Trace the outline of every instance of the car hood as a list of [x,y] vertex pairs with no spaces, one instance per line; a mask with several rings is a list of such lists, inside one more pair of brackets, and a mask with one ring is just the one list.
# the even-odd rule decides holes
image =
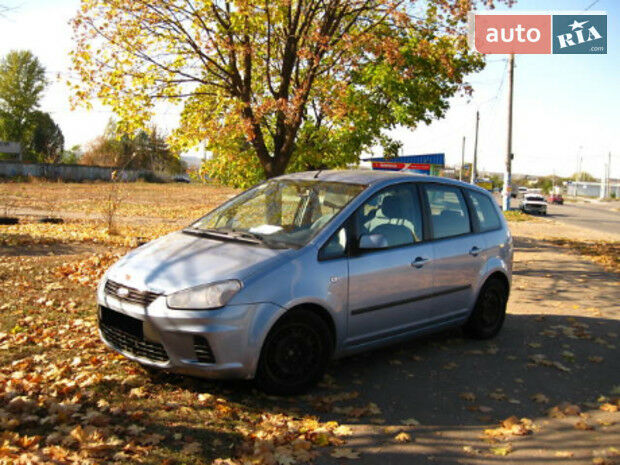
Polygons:
[[148,243],[130,252],[110,268],[106,278],[138,289],[159,292],[166,294],[199,285],[230,279],[238,279],[243,280],[264,267],[272,268],[294,250],[288,249],[275,249],[234,241],[224,241],[187,234],[180,232],[176,232]]
[[523,203],[527,205],[537,205],[539,206],[546,205],[548,204],[544,201],[534,200],[525,200]]

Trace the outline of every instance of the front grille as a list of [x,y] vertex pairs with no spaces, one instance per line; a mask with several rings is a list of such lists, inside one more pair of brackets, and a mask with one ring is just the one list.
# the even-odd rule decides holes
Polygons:
[[166,352],[161,344],[145,340],[143,336],[143,330],[142,321],[104,307],[100,307],[99,320],[99,327],[103,336],[108,343],[117,349],[131,354],[140,357],[158,362],[165,362],[169,360]]
[[[142,291],[123,285],[111,280],[107,280],[104,289],[105,293],[116,298],[116,299],[140,305],[146,307],[152,303],[160,294],[148,291]],[[124,290],[126,290],[126,294],[123,295]]]
[[215,359],[212,351],[210,346],[208,342],[204,337],[198,336],[194,336],[194,348],[197,360],[202,363],[215,363]]

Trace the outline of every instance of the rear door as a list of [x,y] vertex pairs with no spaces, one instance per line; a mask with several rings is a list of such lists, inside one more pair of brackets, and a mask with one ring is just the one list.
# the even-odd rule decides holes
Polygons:
[[496,201],[489,195],[469,189],[464,189],[465,195],[469,202],[474,228],[477,232],[481,240],[482,248],[480,255],[483,263],[487,263],[492,257],[497,257],[505,255],[502,250],[506,245],[506,237],[498,212],[496,205]]
[[354,243],[358,243],[363,234],[380,234],[386,238],[385,248],[362,250],[354,248],[349,260],[349,312],[347,345],[356,346],[408,332],[428,317],[426,296],[433,291],[433,245],[424,241],[423,216],[416,184],[404,183],[388,187],[376,194],[356,211],[353,218]]
[[423,187],[423,199],[426,205],[433,247],[434,262],[435,296],[433,304],[435,317],[448,322],[453,319],[458,319],[468,312],[474,301],[474,290],[484,263],[482,255],[485,244],[480,235],[474,233],[473,224],[463,192],[459,187],[436,183],[425,183]]

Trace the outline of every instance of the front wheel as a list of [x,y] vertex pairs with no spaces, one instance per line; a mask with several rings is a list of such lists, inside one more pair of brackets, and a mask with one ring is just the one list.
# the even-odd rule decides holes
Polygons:
[[333,350],[333,344],[330,329],[323,319],[311,311],[300,309],[291,312],[276,323],[269,333],[262,348],[256,375],[256,383],[260,389],[270,394],[283,395],[289,395],[302,393],[321,379],[325,371]]
[[508,299],[508,290],[504,282],[496,278],[487,281],[482,288],[480,292],[473,311],[468,320],[463,327],[464,332],[469,336],[478,339],[489,339],[495,336],[500,330],[505,319],[507,301]]

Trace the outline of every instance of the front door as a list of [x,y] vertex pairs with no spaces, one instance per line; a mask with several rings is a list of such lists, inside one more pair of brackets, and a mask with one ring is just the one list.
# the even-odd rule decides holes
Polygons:
[[428,320],[430,304],[427,297],[432,294],[434,261],[432,244],[423,242],[422,210],[416,186],[410,182],[388,187],[376,194],[355,212],[353,220],[354,241],[358,243],[362,235],[375,235],[384,239],[381,248],[354,250],[349,260],[349,273],[348,326],[347,345],[351,347],[373,342],[384,338],[406,333]]

